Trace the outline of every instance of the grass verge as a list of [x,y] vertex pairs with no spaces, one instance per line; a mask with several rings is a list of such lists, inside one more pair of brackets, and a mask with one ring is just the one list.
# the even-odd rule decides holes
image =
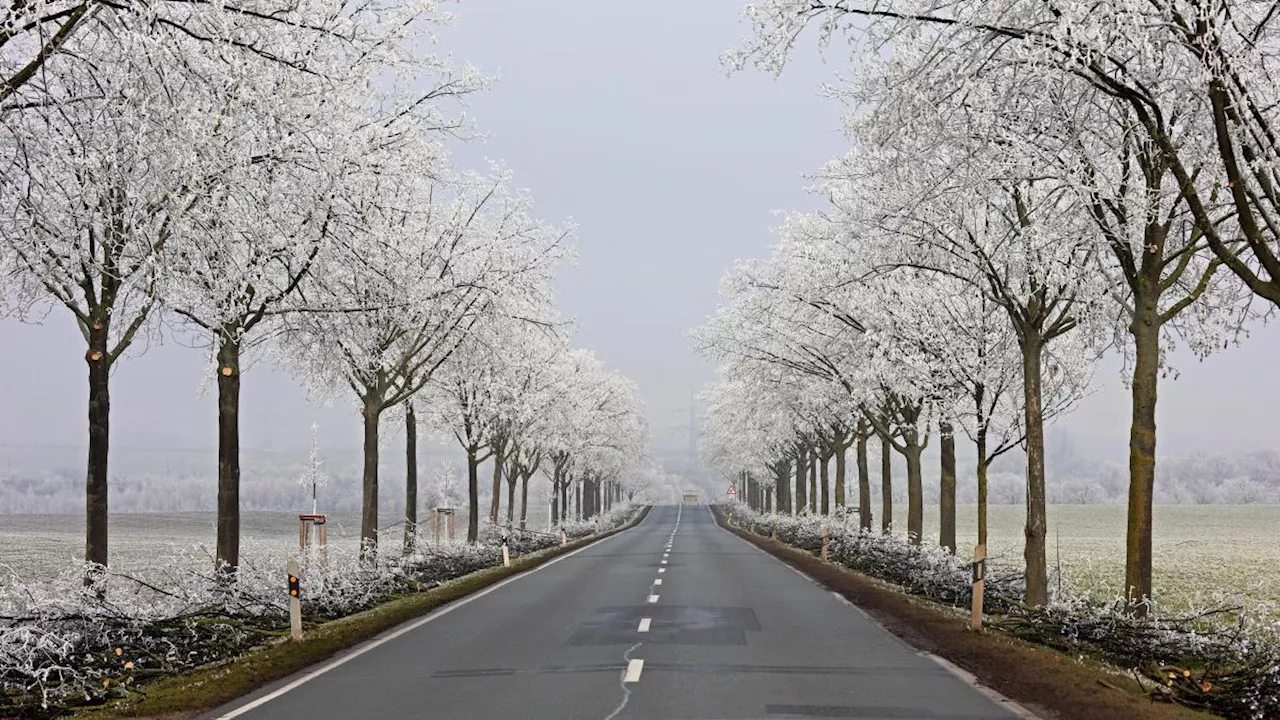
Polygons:
[[111,720],[117,718],[163,718],[167,720],[190,718],[243,696],[274,681],[287,677],[450,603],[580,548],[638,525],[649,514],[646,506],[628,524],[607,532],[513,559],[511,567],[491,567],[444,583],[427,591],[398,598],[363,612],[321,624],[309,630],[301,643],[284,640],[257,647],[236,658],[155,681],[142,686],[134,696],[118,700],[100,707],[80,709],[73,717],[97,720]]
[[1013,638],[997,631],[971,632],[967,627],[967,617],[924,599],[912,597],[885,582],[821,560],[809,553],[728,524],[718,508],[713,509],[717,524],[783,561],[856,605],[890,632],[915,647],[941,657],[973,675],[978,682],[1011,699],[1042,718],[1154,720],[1206,720],[1217,716],[1151,700],[1131,677],[1118,670],[1091,659],[1068,654]]

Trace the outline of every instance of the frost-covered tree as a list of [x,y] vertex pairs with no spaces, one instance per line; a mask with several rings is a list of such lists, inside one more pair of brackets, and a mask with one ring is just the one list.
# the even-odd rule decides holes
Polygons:
[[[1237,291],[1216,272],[1220,265],[1257,295],[1280,303],[1274,175],[1277,148],[1275,139],[1274,6],[1268,2],[1216,3],[1114,0],[1086,5],[1050,6],[1032,2],[853,2],[770,0],[749,7],[754,37],[726,59],[732,68],[751,62],[772,71],[780,71],[796,39],[807,25],[818,25],[823,43],[839,30],[855,36],[856,54],[878,66],[877,52],[902,71],[879,89],[929,112],[939,109],[975,128],[969,136],[999,146],[1011,139],[1079,202],[1094,222],[1105,270],[1114,279],[1120,331],[1128,335],[1133,411],[1130,440],[1130,485],[1125,584],[1133,601],[1151,594],[1151,508],[1155,471],[1155,408],[1163,345],[1177,335],[1200,351],[1214,346],[1242,317]],[[918,132],[912,113],[905,112],[902,130]]]
[[306,378],[322,387],[347,387],[358,399],[364,430],[362,541],[371,553],[377,543],[379,426],[382,413],[416,395],[479,325],[512,309],[526,306],[530,293],[541,293],[566,232],[533,218],[529,196],[511,191],[505,174],[489,177],[469,175],[446,182],[431,179],[420,155],[401,157],[395,171],[370,176],[360,207],[364,224],[347,246],[326,255],[300,289],[307,312],[295,314],[287,339],[288,354]]

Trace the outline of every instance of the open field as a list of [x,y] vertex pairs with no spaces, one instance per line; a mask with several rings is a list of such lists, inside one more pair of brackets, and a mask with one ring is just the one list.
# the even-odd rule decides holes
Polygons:
[[[1233,597],[1251,605],[1272,604],[1280,606],[1280,546],[1275,533],[1280,523],[1280,507],[1256,505],[1240,506],[1156,506],[1154,533],[1154,591],[1157,602],[1172,611],[1214,603],[1216,599]],[[1126,507],[1117,505],[1062,505],[1048,508],[1047,558],[1051,571],[1060,561],[1064,576],[1081,591],[1106,599],[1121,594],[1123,584]],[[993,504],[989,509],[989,553],[1010,563],[1021,563],[1025,507]],[[970,555],[976,542],[976,506],[959,506],[957,512],[959,554]],[[938,536],[938,506],[925,506],[925,540],[936,543]],[[906,503],[895,503],[895,527],[906,529]]]
[[[1157,600],[1171,610],[1212,603],[1216,597],[1235,596],[1251,604],[1280,603],[1280,545],[1274,534],[1280,519],[1280,506],[1161,506],[1155,510],[1155,589]],[[1125,507],[1112,505],[1052,506],[1049,511],[1048,560],[1051,568],[1061,562],[1065,577],[1082,590],[1101,598],[1120,594],[1123,578]],[[214,520],[211,512],[162,514],[121,514],[111,517],[112,565],[121,569],[148,565],[214,542]],[[82,554],[82,517],[78,515],[0,515],[0,563],[29,578],[53,573]],[[278,546],[282,557],[296,545],[296,515],[284,512],[245,512],[242,521],[245,545]],[[990,506],[990,554],[1003,560],[1020,564],[1024,515],[1022,506]],[[358,543],[359,516],[338,514],[330,517],[330,543],[339,546]],[[958,507],[958,532],[962,555],[970,552],[976,540],[976,509],[972,506]],[[937,506],[925,506],[926,540],[936,542],[938,522]],[[895,506],[897,527],[905,527],[905,502]]]

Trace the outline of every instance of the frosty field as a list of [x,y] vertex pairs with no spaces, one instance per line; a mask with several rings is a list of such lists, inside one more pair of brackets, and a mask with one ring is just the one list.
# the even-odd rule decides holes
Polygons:
[[[112,515],[109,524],[111,567],[121,570],[152,565],[186,554],[207,558],[211,569],[215,535],[215,515],[209,512],[145,513]],[[52,573],[83,556],[83,515],[0,515],[0,583],[8,573],[1,569],[6,566],[22,577],[35,579]],[[241,520],[242,546],[260,545],[279,549],[282,563],[290,550],[297,548],[297,514],[287,512],[244,512]],[[331,545],[358,547],[360,520],[358,515],[332,515],[329,519],[328,539]],[[196,548],[208,547],[208,554]]]
[[[1251,604],[1280,603],[1280,547],[1275,530],[1280,523],[1280,506],[1163,506],[1155,508],[1155,589],[1157,601],[1172,610],[1213,602],[1215,597],[1234,596]],[[1101,598],[1119,594],[1123,583],[1125,507],[1112,505],[1050,506],[1047,548],[1050,568],[1061,562],[1065,577],[1080,589]],[[165,514],[121,514],[111,517],[111,564],[120,569],[149,565],[202,545],[210,548],[214,539],[214,515],[196,512]],[[0,564],[28,578],[53,573],[83,553],[82,518],[78,515],[0,515]],[[246,512],[241,520],[245,544],[278,547],[282,559],[297,543],[296,514],[281,512]],[[1021,563],[1024,512],[1021,506],[990,506],[990,554],[1010,562]],[[330,518],[329,541],[336,546],[357,545],[359,532],[359,515],[335,515]],[[957,513],[960,554],[970,554],[976,541],[976,507],[960,506]],[[925,506],[926,541],[937,541],[938,507]],[[895,504],[896,526],[905,527],[905,503]]]
[[[1170,611],[1216,603],[1216,599],[1257,604],[1280,604],[1280,548],[1275,531],[1280,522],[1280,506],[1156,506],[1154,517],[1154,591],[1156,601]],[[1062,505],[1048,508],[1047,559],[1051,572],[1060,559],[1064,576],[1080,590],[1104,599],[1119,595],[1123,588],[1126,507],[1117,505]],[[1021,506],[995,505],[989,507],[989,554],[1012,563],[1021,563],[1025,509]],[[971,556],[976,540],[976,506],[958,506],[957,513],[958,554]],[[938,542],[938,506],[925,506],[925,541]],[[895,523],[898,528],[906,528],[906,503],[895,503]]]

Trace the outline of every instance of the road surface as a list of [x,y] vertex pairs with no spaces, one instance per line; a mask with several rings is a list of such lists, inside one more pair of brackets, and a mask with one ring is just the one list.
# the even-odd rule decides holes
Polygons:
[[449,607],[425,622],[269,687],[203,716],[208,720],[308,720],[382,718],[577,720],[823,718],[977,720],[1014,718],[1019,716],[873,623],[856,608],[715,524],[706,505],[655,507],[642,524]]

